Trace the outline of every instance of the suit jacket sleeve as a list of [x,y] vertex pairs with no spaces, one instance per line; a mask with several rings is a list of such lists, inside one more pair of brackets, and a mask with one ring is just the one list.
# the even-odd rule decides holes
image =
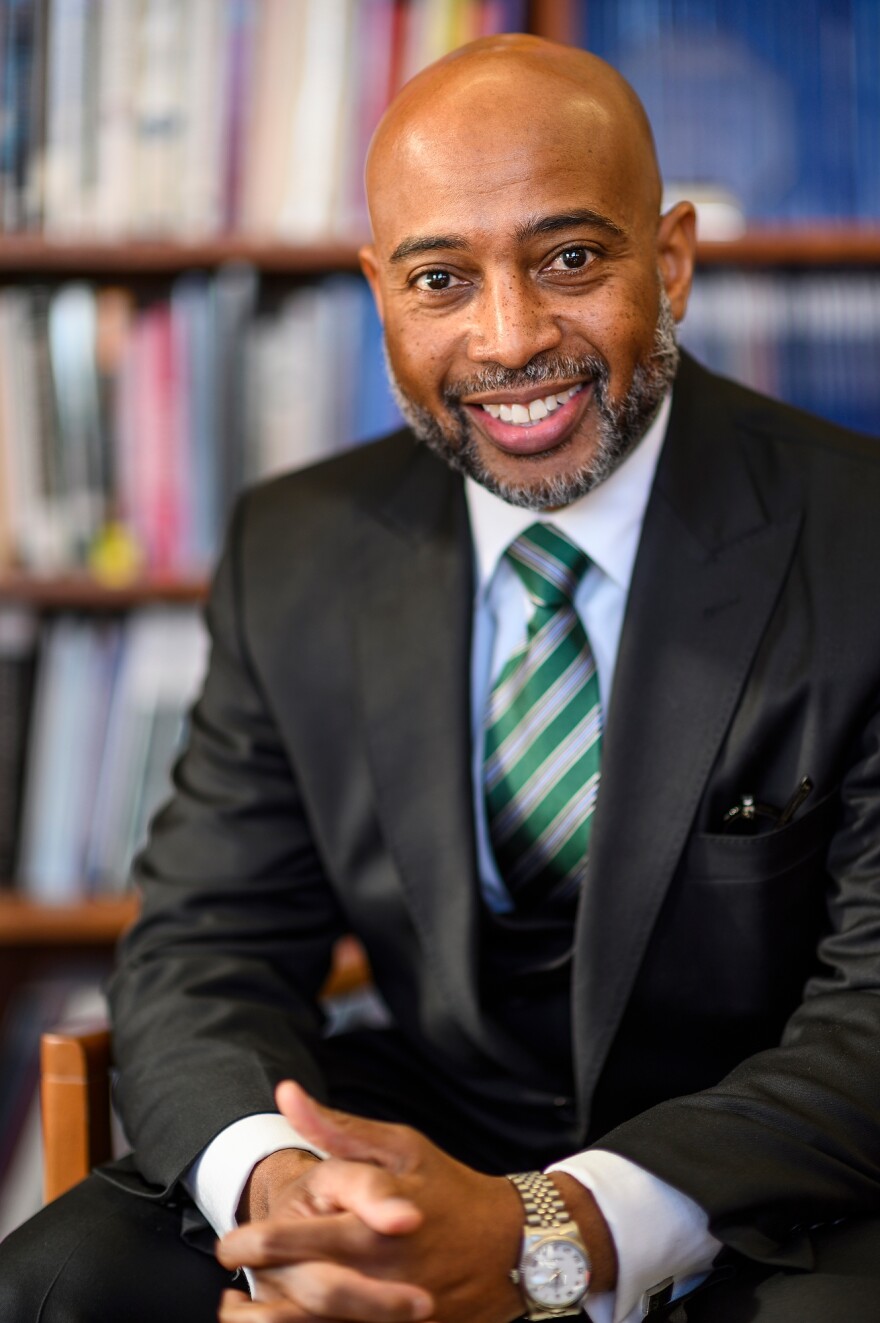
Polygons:
[[304,1085],[322,1096],[321,1077],[307,1045],[321,1027],[316,997],[328,969],[333,941],[345,927],[313,841],[298,786],[248,654],[241,618],[237,562],[245,506],[236,512],[207,610],[213,651],[205,689],[192,714],[189,747],[175,770],[176,796],[154,822],[150,842],[136,865],[136,880],[143,893],[143,915],[122,944],[119,965],[110,985],[115,1057],[120,1069],[117,1101],[140,1168],[148,1180],[169,1189],[216,1133],[241,1116],[274,1110],[273,1089],[277,1080],[295,1072]]

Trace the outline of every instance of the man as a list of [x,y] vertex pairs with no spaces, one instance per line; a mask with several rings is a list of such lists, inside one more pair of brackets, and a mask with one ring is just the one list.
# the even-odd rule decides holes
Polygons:
[[[211,601],[212,664],[172,803],[159,818],[139,869],[145,908],[112,984],[120,1103],[136,1159],[82,1185],[17,1235],[18,1257],[40,1261],[3,1316],[78,1318],[210,1318],[225,1275],[182,1241],[207,1239],[186,1190],[218,1232],[224,1269],[247,1268],[255,1293],[224,1292],[221,1320],[507,1320],[583,1307],[592,1319],[867,1321],[880,1317],[880,997],[880,727],[876,713],[880,667],[880,457],[870,444],[715,378],[676,354],[672,324],[685,314],[694,254],[694,210],[684,203],[663,216],[651,134],[634,93],[600,60],[533,39],[501,37],[469,46],[414,79],[387,114],[371,147],[367,175],[374,239],[362,259],[384,321],[390,367],[412,431],[341,459],[251,493],[238,507]],[[334,938],[351,929],[364,941],[391,1026],[323,1039],[315,1003]]]

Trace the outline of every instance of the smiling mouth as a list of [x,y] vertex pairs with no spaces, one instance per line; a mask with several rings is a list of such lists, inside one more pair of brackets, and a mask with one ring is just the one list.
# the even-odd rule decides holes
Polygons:
[[530,399],[467,402],[464,407],[483,437],[499,450],[512,457],[537,460],[540,456],[559,449],[567,441],[579,424],[593,394],[594,381],[586,380],[560,390]]
[[532,400],[528,404],[522,403],[486,403],[479,406],[494,419],[519,427],[529,428],[541,422],[566,404],[584,389],[584,383],[579,383],[569,389]]

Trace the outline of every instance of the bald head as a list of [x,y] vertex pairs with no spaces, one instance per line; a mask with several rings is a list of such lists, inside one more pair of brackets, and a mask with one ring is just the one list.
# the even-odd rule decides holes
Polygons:
[[586,52],[522,34],[485,38],[460,48],[422,71],[406,85],[385,114],[373,138],[367,158],[366,185],[374,231],[384,229],[393,216],[398,190],[394,184],[404,175],[428,180],[450,162],[458,165],[463,189],[479,183],[478,173],[488,154],[496,163],[501,152],[509,158],[512,174],[536,153],[553,155],[564,161],[588,160],[596,172],[606,172],[613,187],[626,197],[626,204],[655,221],[660,211],[661,184],[652,134],[644,109],[632,88],[609,64]]

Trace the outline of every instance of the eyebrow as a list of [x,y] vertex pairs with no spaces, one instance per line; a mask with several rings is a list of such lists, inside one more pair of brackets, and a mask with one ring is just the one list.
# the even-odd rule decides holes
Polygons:
[[[539,236],[556,233],[567,229],[583,226],[599,229],[617,238],[625,238],[625,230],[609,218],[590,209],[576,209],[568,212],[533,218],[516,226],[515,233],[517,241],[522,243]],[[470,247],[468,241],[461,235],[427,235],[406,238],[391,252],[390,263],[398,263],[413,256],[436,251],[462,251]]]
[[411,237],[404,240],[394,249],[390,256],[390,262],[395,263],[415,255],[440,250],[465,250],[469,245],[463,237],[451,235],[430,235],[422,237]]
[[517,226],[515,231],[518,241],[524,242],[537,236],[556,233],[563,230],[583,226],[602,230],[616,238],[626,238],[626,233],[622,227],[607,217],[590,209],[584,208],[532,219]]

